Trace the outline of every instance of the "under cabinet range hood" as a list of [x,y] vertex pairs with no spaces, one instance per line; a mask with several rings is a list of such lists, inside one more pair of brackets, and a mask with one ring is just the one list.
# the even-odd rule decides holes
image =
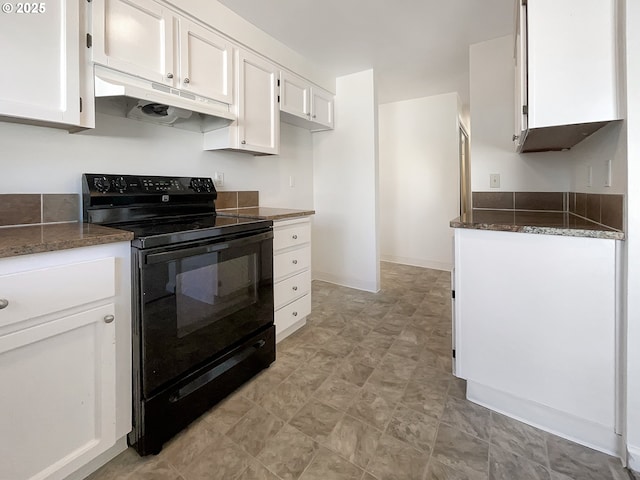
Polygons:
[[176,89],[160,83],[154,82],[96,65],[95,70],[95,90],[96,104],[104,106],[105,113],[113,114],[161,125],[171,126],[187,130],[205,132],[225,127],[237,119],[231,111],[229,105],[199,96],[187,91]]

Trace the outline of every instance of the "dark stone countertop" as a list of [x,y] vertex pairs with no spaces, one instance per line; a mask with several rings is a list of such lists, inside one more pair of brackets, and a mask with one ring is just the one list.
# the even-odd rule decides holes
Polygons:
[[133,233],[102,226],[82,223],[64,223],[62,224],[50,224],[27,226],[20,226],[0,228],[0,258],[46,252],[125,241],[130,242],[133,238]]
[[568,212],[550,212],[507,210],[487,210],[475,209],[468,213],[449,222],[451,227],[482,230],[501,231],[567,236],[622,240],[626,237],[623,232],[604,226]]
[[248,207],[244,208],[218,210],[221,215],[236,215],[241,217],[256,218],[270,220],[278,220],[291,219],[308,216],[315,214],[315,210],[300,210],[279,208],[261,207]]

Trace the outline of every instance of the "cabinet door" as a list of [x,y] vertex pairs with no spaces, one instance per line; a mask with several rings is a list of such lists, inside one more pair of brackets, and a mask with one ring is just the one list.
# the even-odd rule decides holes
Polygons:
[[0,77],[0,117],[4,116],[76,125],[80,122],[79,50],[80,30],[80,2],[69,0],[51,0],[36,4],[11,2],[4,4],[13,9],[12,13],[1,13],[3,21],[0,30],[0,63],[3,67],[3,73]]
[[232,78],[232,45],[217,34],[185,19],[180,19],[179,23],[180,35],[180,83],[179,88],[191,91],[196,94],[229,104],[233,103]]
[[527,35],[526,31],[527,25],[527,6],[518,0],[518,6],[519,10],[516,22],[516,34],[514,51],[515,67],[515,110],[514,135],[513,139],[517,151],[522,144],[528,127],[526,110],[527,106]]
[[239,66],[238,124],[239,144],[238,148],[250,151],[268,154],[277,154],[279,150],[279,110],[277,102],[277,71],[276,66],[261,58],[246,51],[239,51]]
[[334,128],[334,99],[332,94],[316,87],[315,86],[312,90],[311,118],[312,122],[328,128]]
[[280,71],[280,110],[297,116],[306,120],[310,118],[311,114],[310,109],[310,99],[311,87],[305,80],[289,72]]
[[173,18],[170,12],[151,0],[93,0],[93,26],[94,36],[93,61],[126,73],[173,86],[177,73],[174,66],[173,35]]
[[0,337],[0,382],[2,389],[0,396],[0,432],[0,450],[3,460],[0,464],[0,479],[62,479],[113,445],[116,439],[115,426],[115,322],[110,315],[114,315],[114,305],[110,304],[61,318]]

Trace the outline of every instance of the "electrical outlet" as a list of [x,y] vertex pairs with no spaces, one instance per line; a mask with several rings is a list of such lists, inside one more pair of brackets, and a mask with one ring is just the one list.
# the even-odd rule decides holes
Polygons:
[[612,161],[608,159],[605,163],[605,177],[604,186],[607,187],[611,187],[612,183]]
[[214,185],[219,188],[224,186],[224,173],[220,172],[215,172],[214,175]]
[[500,174],[490,174],[490,188],[500,188]]

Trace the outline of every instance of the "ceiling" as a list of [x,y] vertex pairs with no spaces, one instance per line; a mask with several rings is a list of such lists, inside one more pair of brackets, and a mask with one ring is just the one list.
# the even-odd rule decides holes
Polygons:
[[374,68],[379,104],[457,91],[464,105],[469,103],[469,45],[512,33],[514,20],[514,0],[241,0],[218,0],[223,4],[256,26],[326,70],[339,76]]

